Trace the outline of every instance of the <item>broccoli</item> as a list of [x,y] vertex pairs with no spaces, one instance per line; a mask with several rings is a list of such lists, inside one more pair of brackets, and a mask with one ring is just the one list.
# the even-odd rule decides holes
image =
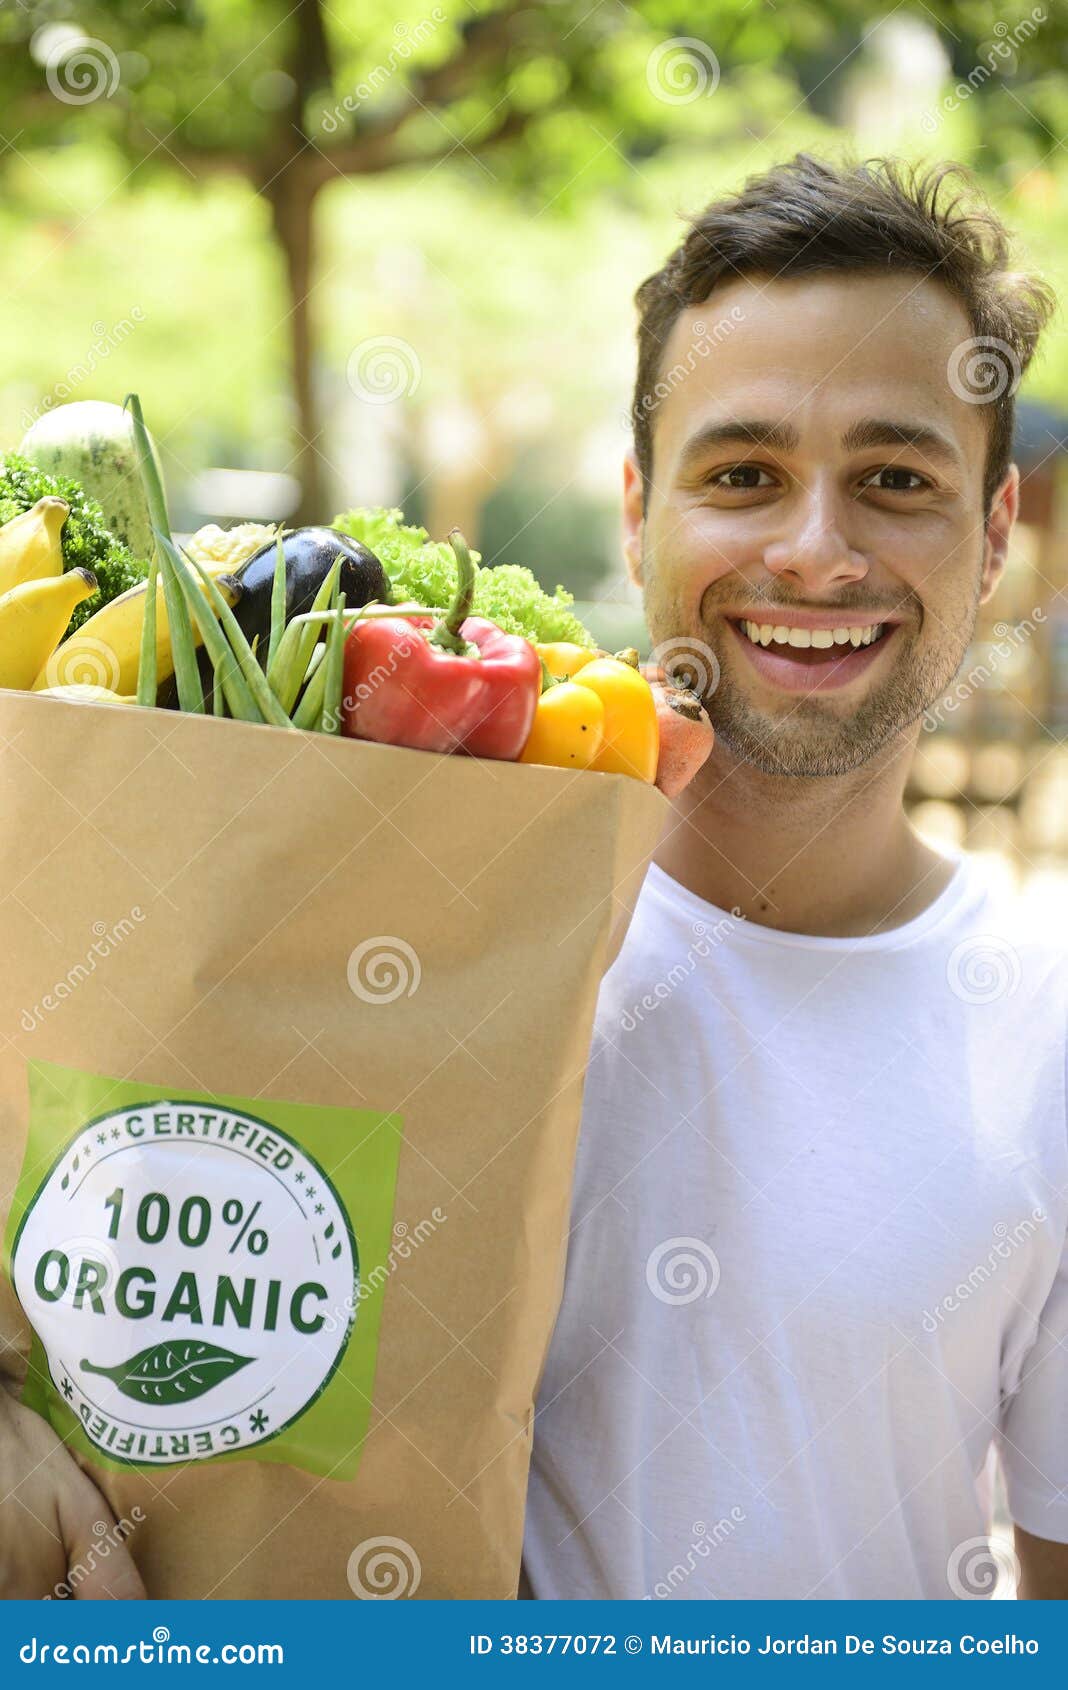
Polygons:
[[61,537],[65,568],[86,567],[96,576],[99,591],[75,609],[68,632],[73,631],[104,605],[147,577],[148,563],[135,558],[107,528],[102,508],[72,479],[47,474],[25,459],[14,453],[5,455],[0,468],[0,526],[31,507],[42,497],[59,496],[71,507]]

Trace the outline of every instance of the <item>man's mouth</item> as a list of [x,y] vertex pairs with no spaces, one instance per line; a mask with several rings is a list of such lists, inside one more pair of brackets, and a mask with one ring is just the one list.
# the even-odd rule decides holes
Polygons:
[[794,613],[785,621],[761,621],[741,616],[726,619],[757,672],[765,681],[786,691],[803,692],[836,690],[852,682],[881,656],[900,624],[894,621],[862,621],[853,616],[837,621],[830,616]]

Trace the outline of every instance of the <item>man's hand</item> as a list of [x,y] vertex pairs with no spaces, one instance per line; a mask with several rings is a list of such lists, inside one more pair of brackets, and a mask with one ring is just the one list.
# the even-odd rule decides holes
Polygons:
[[15,1401],[0,1384],[0,1599],[42,1599],[69,1585],[70,1593],[79,1598],[143,1599],[146,1593],[128,1551],[115,1535],[115,1520],[97,1489],[84,1474],[45,1421]]

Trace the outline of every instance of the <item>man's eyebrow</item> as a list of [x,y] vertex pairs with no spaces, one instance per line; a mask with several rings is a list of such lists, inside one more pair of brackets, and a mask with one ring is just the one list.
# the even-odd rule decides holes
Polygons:
[[956,463],[960,461],[960,454],[949,438],[930,424],[876,418],[868,418],[852,425],[842,437],[842,446],[847,451],[858,451],[881,446],[911,447],[933,457]]
[[789,424],[772,422],[761,419],[731,419],[716,423],[707,424],[694,433],[684,446],[680,455],[679,468],[684,473],[706,456],[708,452],[722,446],[749,445],[784,452],[796,451],[800,441],[799,431]]

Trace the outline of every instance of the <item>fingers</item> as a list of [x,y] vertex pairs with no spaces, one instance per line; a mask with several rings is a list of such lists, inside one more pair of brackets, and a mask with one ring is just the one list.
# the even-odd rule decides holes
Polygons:
[[114,1518],[98,1490],[76,1464],[71,1462],[58,1497],[60,1527],[68,1559],[67,1585],[76,1599],[136,1600],[146,1598],[146,1591]]

